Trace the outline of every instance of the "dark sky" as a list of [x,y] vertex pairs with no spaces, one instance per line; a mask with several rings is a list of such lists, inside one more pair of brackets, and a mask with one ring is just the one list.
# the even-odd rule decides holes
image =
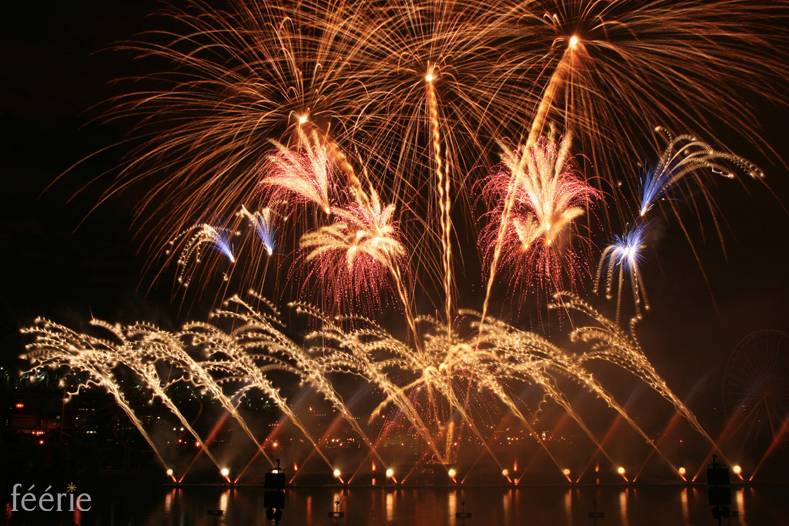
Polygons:
[[[45,193],[45,186],[69,166],[89,154],[119,140],[124,128],[89,124],[96,112],[89,109],[115,92],[110,81],[131,72],[137,67],[128,56],[103,50],[151,26],[145,16],[157,6],[147,2],[82,0],[6,5],[0,49],[0,119],[2,123],[2,207],[0,211],[0,242],[4,271],[0,293],[1,363],[14,363],[21,349],[18,329],[40,314],[80,327],[91,314],[110,320],[148,319],[169,325],[182,315],[170,302],[167,286],[148,293],[130,226],[134,195],[115,198],[84,219],[109,178],[98,182],[70,201],[75,191],[116,163],[123,150],[114,150],[82,165]],[[701,381],[704,395],[697,403],[700,410],[711,411],[720,401],[721,370],[737,341],[752,331],[764,328],[789,329],[789,278],[787,232],[789,217],[780,204],[789,198],[789,174],[776,158],[767,158],[733,140],[728,146],[750,157],[764,168],[778,200],[765,188],[748,180],[745,185],[723,182],[715,190],[725,221],[726,255],[707,223],[708,240],[696,239],[713,292],[711,297],[688,247],[676,225],[666,223],[661,241],[650,250],[644,273],[654,308],[640,329],[646,353],[680,396],[686,395]],[[766,139],[787,159],[787,111],[756,100]]]

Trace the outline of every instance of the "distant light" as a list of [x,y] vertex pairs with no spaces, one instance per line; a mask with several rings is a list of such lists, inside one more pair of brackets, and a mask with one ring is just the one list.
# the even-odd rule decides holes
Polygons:
[[392,478],[394,475],[394,469],[392,468],[387,468],[385,472],[386,477],[388,478]]
[[619,466],[617,469],[617,473],[620,475],[624,475],[626,473],[626,469],[622,466]]
[[15,404],[15,408],[18,409],[23,409],[25,408],[25,404],[22,402],[18,402]]
[[457,474],[457,472],[455,468],[449,468],[447,473],[450,478],[455,478],[455,477]]
[[195,447],[201,447],[201,442],[199,441],[195,441]]
[[274,442],[273,440],[272,447],[274,448],[278,448],[279,446],[279,442],[275,440]]
[[336,468],[333,470],[333,474],[334,478],[339,478],[341,477],[341,473],[340,469]]
[[566,468],[562,469],[562,472],[565,477],[569,477],[571,475],[571,471],[569,468]]
[[297,121],[299,125],[302,125],[307,123],[309,118],[308,114],[304,113],[297,115]]
[[571,49],[575,49],[578,45],[580,41],[579,37],[576,35],[572,35],[569,40],[568,43],[568,47]]
[[685,476],[686,472],[686,468],[681,466],[681,467],[678,468],[678,474],[683,477]]
[[732,470],[734,474],[739,475],[742,473],[742,467],[738,464],[736,464],[732,466]]
[[221,467],[220,473],[223,477],[227,478],[229,476],[230,472],[229,468],[225,467],[223,467],[222,469]]
[[166,473],[166,474],[168,477],[172,477],[174,473],[174,470],[171,468],[167,468]]
[[506,468],[502,469],[502,473],[501,471],[503,477],[508,477],[509,475],[509,470]]

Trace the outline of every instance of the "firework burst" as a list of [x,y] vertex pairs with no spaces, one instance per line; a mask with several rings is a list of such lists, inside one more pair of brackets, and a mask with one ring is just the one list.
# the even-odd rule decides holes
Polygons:
[[276,245],[276,241],[275,237],[276,231],[274,224],[274,216],[275,212],[269,208],[265,208],[259,211],[249,212],[244,205],[238,213],[238,216],[246,219],[254,230],[269,256],[273,255]]
[[[559,141],[553,136],[543,137],[533,143],[522,145],[514,150],[503,147],[502,162],[484,184],[482,195],[488,211],[484,216],[490,220],[481,230],[479,244],[487,262],[491,263],[501,236],[501,265],[509,271],[514,283],[537,286],[543,290],[556,291],[567,285],[573,286],[584,263],[573,248],[573,237],[579,237],[575,222],[602,195],[583,179],[571,154],[572,139],[568,133]],[[575,246],[588,245],[588,239],[575,240]],[[508,211],[508,200],[513,202]]]
[[[189,286],[191,277],[195,271],[195,266],[202,262],[203,253],[206,246],[212,247],[227,258],[231,264],[235,264],[236,260],[229,239],[230,237],[239,235],[239,232],[228,228],[218,227],[208,224],[198,224],[184,230],[168,243],[167,255],[172,254],[174,250],[178,252],[177,264],[178,268],[177,281],[185,287]],[[226,280],[228,275],[224,274]]]
[[271,190],[270,200],[275,201],[289,200],[289,202],[315,204],[327,215],[331,213],[331,204],[329,199],[331,167],[327,150],[316,130],[308,134],[298,126],[299,146],[293,150],[273,140],[277,152],[268,156],[269,164],[265,171],[266,175],[260,183]]
[[643,257],[643,251],[646,247],[644,239],[647,228],[647,224],[638,224],[625,234],[615,236],[614,241],[603,250],[598,266],[594,290],[596,294],[600,289],[601,282],[605,283],[604,287],[606,298],[610,300],[613,298],[614,278],[616,273],[617,302],[616,307],[616,321],[620,318],[622,294],[623,293],[625,276],[629,276],[629,280],[637,317],[640,318],[642,314],[641,309],[649,310],[650,306],[640,270],[639,263]]
[[392,204],[382,205],[377,194],[373,191],[368,206],[353,204],[346,208],[332,208],[333,223],[305,233],[299,241],[299,248],[305,252],[304,260],[313,266],[313,271],[324,288],[326,297],[333,298],[333,302],[338,308],[346,300],[366,298],[366,302],[374,301],[386,286],[392,268],[399,265],[405,255],[405,250],[398,237],[398,231],[393,219],[395,208]]
[[[464,178],[473,167],[491,168],[495,141],[522,135],[521,123],[530,123],[527,144],[537,141],[551,121],[576,138],[576,145],[596,167],[597,180],[613,190],[613,216],[624,216],[630,194],[640,184],[636,177],[619,178],[621,173],[635,174],[638,156],[655,145],[645,138],[657,121],[675,129],[695,129],[717,143],[710,122],[721,121],[751,142],[763,145],[741,91],[745,90],[778,99],[786,75],[784,25],[767,21],[785,14],[778,5],[743,0],[628,2],[603,3],[589,0],[520,2],[394,1],[384,6],[347,2],[300,2],[296,8],[287,3],[234,0],[225,11],[200,2],[167,11],[177,30],[150,33],[145,41],[121,46],[137,55],[167,64],[150,90],[137,91],[113,100],[110,118],[133,117],[144,142],[131,154],[120,179],[122,188],[136,180],[155,180],[139,211],[145,246],[161,246],[191,224],[211,223],[238,210],[243,203],[260,209],[269,205],[262,192],[282,192],[314,204],[326,213],[333,206],[330,169],[323,161],[336,145],[362,159],[376,178],[371,183],[408,218],[399,222],[409,240],[413,267],[431,297],[442,289],[445,311],[451,310],[457,264],[452,249],[458,245],[452,223],[464,215],[474,223]],[[184,189],[173,207],[160,207],[159,197],[175,188]],[[317,140],[313,134],[318,129],[334,138],[331,142]],[[495,279],[497,253],[488,274]],[[274,154],[269,153],[271,140],[279,141]]]

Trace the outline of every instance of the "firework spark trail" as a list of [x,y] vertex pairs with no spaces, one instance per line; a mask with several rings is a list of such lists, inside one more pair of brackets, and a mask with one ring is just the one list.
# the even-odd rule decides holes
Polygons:
[[454,285],[452,270],[452,242],[451,238],[452,230],[451,211],[450,178],[445,164],[442,157],[442,144],[440,128],[441,120],[439,113],[439,104],[435,89],[436,71],[433,67],[428,67],[425,78],[434,166],[436,178],[436,186],[439,204],[442,248],[444,303],[444,313],[446,320],[447,336],[451,335],[452,327],[452,289]]
[[[531,124],[526,145],[534,144],[543,133],[546,120],[551,111],[555,98],[561,93],[566,76],[570,73],[572,66],[572,62],[577,48],[584,46],[577,35],[572,35],[568,40],[567,46],[549,80],[541,99]],[[569,122],[565,122],[563,128],[566,133],[572,133],[572,129]],[[566,112],[565,115],[570,115],[570,112]]]
[[325,144],[327,154],[330,160],[332,161],[346,174],[351,191],[358,204],[365,206],[370,206],[370,199],[365,191],[362,183],[349,159],[336,142],[329,137],[328,134],[324,134],[322,138]]

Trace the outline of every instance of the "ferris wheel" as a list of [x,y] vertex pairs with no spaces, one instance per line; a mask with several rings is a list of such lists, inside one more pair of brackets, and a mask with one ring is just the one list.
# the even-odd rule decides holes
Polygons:
[[768,425],[773,437],[789,414],[789,333],[779,330],[759,330],[748,335],[739,342],[731,353],[725,366],[723,382],[723,402],[729,416],[751,417],[753,422],[758,422]]

